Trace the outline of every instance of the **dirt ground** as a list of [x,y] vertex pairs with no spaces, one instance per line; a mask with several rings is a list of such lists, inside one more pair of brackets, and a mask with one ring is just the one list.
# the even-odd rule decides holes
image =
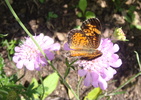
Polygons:
[[[45,0],[45,3],[41,3],[37,0],[10,0],[12,6],[17,14],[21,20],[32,34],[37,34],[44,33],[44,34],[54,38],[56,42],[59,42],[62,46],[66,40],[67,32],[72,29],[77,25],[80,25],[80,22],[85,18],[78,18],[75,13],[80,10],[76,7],[78,6],[78,0]],[[123,31],[125,32],[126,36],[129,41],[123,42],[116,42],[121,47],[118,53],[123,63],[121,67],[117,69],[117,73],[113,79],[118,81],[111,83],[106,91],[112,90],[116,88],[126,81],[131,77],[139,72],[139,68],[134,51],[137,51],[141,55],[141,31],[135,28],[130,29],[130,24],[124,20],[123,15],[126,12],[119,12],[115,10],[115,6],[111,0],[88,0],[88,5],[87,10],[94,12],[97,18],[101,21],[102,27],[103,37],[110,37],[116,27],[122,27]],[[13,39],[21,39],[27,35],[20,26],[14,18],[3,0],[0,0],[0,33],[9,35],[5,38],[9,40]],[[129,84],[119,91],[126,91],[126,93],[118,95],[111,97],[111,100],[141,100],[141,77],[138,77]],[[10,75],[18,71],[19,78],[23,73],[23,69],[19,70],[12,66],[12,62],[8,60],[6,48],[0,46],[0,52],[4,58],[6,64],[5,69],[6,75]],[[66,89],[60,82],[57,88],[46,100],[69,100]],[[55,60],[53,61],[54,65],[59,71],[63,75],[65,71],[66,66],[65,61],[64,51],[62,49],[58,52],[57,52]],[[137,0],[124,0],[126,1],[123,6],[124,9],[128,10],[131,5],[137,6],[136,14],[140,17],[137,17],[140,22],[141,20],[141,1]],[[73,89],[75,89],[78,80],[77,67],[76,70],[71,70],[71,71],[68,77],[68,81],[72,86]],[[27,69],[25,77],[20,82],[25,85],[29,83],[32,77],[36,77],[39,78],[36,71],[28,71]],[[53,72],[52,68],[49,65],[41,70],[42,72],[42,76],[44,77],[49,74]],[[87,87],[87,88],[82,85],[80,94],[82,99],[86,94],[88,90],[89,92],[92,87]],[[48,19],[48,12],[53,12],[59,16],[55,18]],[[138,23],[141,25],[141,22]]]

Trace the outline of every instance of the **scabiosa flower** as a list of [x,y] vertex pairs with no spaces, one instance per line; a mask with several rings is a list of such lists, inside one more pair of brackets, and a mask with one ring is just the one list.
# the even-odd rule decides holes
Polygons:
[[[106,89],[108,85],[107,86],[107,81],[108,81],[113,78],[113,77],[116,73],[116,70],[113,68],[117,68],[121,66],[122,62],[118,55],[114,53],[116,53],[119,49],[119,46],[117,44],[113,44],[110,39],[106,39],[102,38],[101,40],[100,47],[99,45],[98,50],[100,50],[103,54],[103,55],[95,59],[91,60],[79,60],[74,64],[78,64],[79,68],[80,67],[82,68],[78,70],[78,74],[81,76],[85,76],[84,83],[85,86],[88,86],[93,85],[95,87],[99,87],[104,90]],[[64,46],[64,50],[67,50],[68,51],[73,49],[70,49],[68,43],[65,43]]]
[[110,39],[101,39],[101,43],[98,49],[99,50],[104,54],[102,56],[97,58],[90,61],[86,60],[80,60],[75,63],[78,64],[79,67],[81,67],[83,68],[78,70],[78,74],[81,76],[85,76],[84,83],[85,86],[88,86],[93,85],[95,87],[99,87],[104,90],[106,89],[108,85],[107,86],[107,81],[109,81],[112,77],[113,79],[114,74],[116,74],[116,70],[112,68],[117,68],[121,66],[122,62],[118,55],[114,53],[116,53],[119,49],[119,46],[117,44],[113,44]]
[[[25,40],[24,42],[23,40],[23,44],[20,44],[20,46],[15,47],[15,53],[13,57],[13,60],[16,64],[17,68],[21,69],[24,65],[28,70],[40,70],[40,67],[43,66],[47,65],[47,62],[43,55],[41,53],[37,46],[35,44],[30,37],[26,37]],[[45,36],[42,34],[41,34],[37,36],[33,36],[33,37],[39,45],[46,55],[49,60],[53,60],[54,58],[54,53],[53,55],[52,51],[57,50],[61,49],[60,48],[60,44],[58,43],[54,43],[54,40],[51,38],[47,36]]]

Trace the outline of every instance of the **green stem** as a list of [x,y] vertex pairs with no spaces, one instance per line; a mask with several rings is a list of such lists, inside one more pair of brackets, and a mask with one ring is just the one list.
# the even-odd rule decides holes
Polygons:
[[140,62],[138,53],[135,51],[134,51],[136,54],[137,61],[140,68],[140,72],[141,70],[141,63]]
[[52,62],[49,61],[50,66],[54,69],[52,70],[55,70],[63,83],[64,83],[65,86],[70,89],[70,90],[73,94],[77,100],[79,100],[79,97],[69,85],[65,80],[60,74],[57,69],[53,66]]
[[22,76],[21,77],[17,79],[15,83],[22,79],[25,75],[26,73],[26,68],[24,66],[24,72]]
[[51,67],[55,70],[62,81],[66,87],[68,87],[76,98],[78,100],[79,100],[79,98],[73,90],[69,85],[63,78],[59,73],[56,68],[52,65],[51,61],[49,61],[47,57],[36,41],[34,39],[30,32],[27,30],[23,23],[22,23],[17,15],[11,6],[8,0],[5,0],[6,3],[11,12],[20,25],[24,30],[30,37],[36,45],[42,54],[47,60],[47,63],[48,61],[49,65],[51,65]]
[[[120,89],[126,85],[130,82],[135,78],[139,76],[140,74],[141,76],[141,72],[138,73],[132,77],[127,81],[123,84],[113,91],[114,92],[118,91]],[[136,57],[138,62],[139,68],[140,66],[140,72],[141,70],[141,66],[138,53],[135,51],[134,52],[136,53]]]
[[[11,62],[10,52],[9,51],[11,50],[7,49],[8,54],[8,58]],[[9,48],[9,45],[7,39],[6,41],[5,44],[6,42],[6,47]]]
[[127,81],[120,86],[118,88],[111,92],[112,93],[113,93],[119,90],[129,83],[134,79],[140,75],[141,75],[141,72],[138,73],[132,77]]
[[45,92],[45,90],[42,77],[40,71],[38,71],[41,83],[43,88],[43,92],[41,96],[41,99],[39,100],[42,100]]
[[79,98],[79,91],[81,82],[82,84],[83,77],[81,77],[78,83],[77,88],[77,94]]
[[141,72],[138,73],[132,77],[127,81],[120,86],[116,89],[109,93],[103,94],[97,98],[99,99],[97,100],[99,100],[104,97],[106,96],[110,96],[114,94],[113,93],[117,92],[119,90],[129,83],[134,79],[140,75],[141,75]]
[[[116,89],[113,91],[109,93],[108,94],[107,92],[108,96],[113,95],[113,93],[119,90],[129,83],[134,79],[140,75],[141,75],[141,65],[138,53],[135,51],[134,52],[136,53],[136,57],[138,62],[138,64],[140,68],[140,72],[135,75],[132,77],[127,81],[120,86]],[[99,98],[105,97],[105,95],[101,95]]]
[[43,55],[44,57],[45,55],[45,54],[38,44],[34,39],[32,35],[31,34],[20,20],[19,18],[13,9],[8,0],[5,0],[6,3],[11,12],[17,21],[24,30],[30,37],[39,49]]

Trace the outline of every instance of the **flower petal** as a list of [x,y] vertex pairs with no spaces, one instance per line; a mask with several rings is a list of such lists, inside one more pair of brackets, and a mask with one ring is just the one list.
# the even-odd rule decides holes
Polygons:
[[94,87],[98,87],[98,82],[99,76],[96,72],[92,72],[91,76],[92,74],[92,84]]
[[91,76],[90,73],[87,73],[86,78],[84,80],[84,85],[86,86],[90,86],[92,78],[91,80]]
[[19,56],[13,56],[13,61],[16,63],[18,63],[19,59]]
[[53,60],[54,58],[54,54],[52,52],[48,51],[45,52],[47,57],[49,60]]
[[111,63],[111,66],[115,68],[117,68],[121,66],[122,65],[122,61],[123,60],[119,59],[115,62]]
[[79,76],[85,76],[87,72],[85,70],[81,69],[79,69],[78,72]]
[[99,78],[99,87],[103,90],[105,90],[108,86],[107,82],[103,79],[100,77]]
[[29,61],[27,65],[26,66],[27,69],[30,70],[34,70],[34,62],[33,61]]
[[115,52],[119,51],[119,46],[116,44],[115,43],[113,47],[114,51]]
[[65,48],[63,49],[67,51],[72,50],[69,46],[69,44],[67,43],[65,43],[63,48]]
[[50,50],[60,50],[60,44],[58,43],[54,43],[56,44],[52,44],[52,46]]
[[91,73],[92,79],[93,81],[97,81],[99,77],[98,73],[94,71],[92,72]]
[[24,61],[25,60],[20,60],[19,62],[18,60],[16,67],[17,65],[17,68],[21,69],[23,67]]

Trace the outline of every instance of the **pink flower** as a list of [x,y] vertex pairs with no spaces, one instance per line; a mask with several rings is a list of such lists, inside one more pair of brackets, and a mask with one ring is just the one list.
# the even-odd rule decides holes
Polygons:
[[[116,54],[115,53],[119,50],[119,46],[117,44],[113,44],[110,39],[101,39],[101,43],[98,49],[99,50],[103,53],[103,55],[95,59],[91,60],[79,60],[75,63],[80,67],[81,67],[83,68],[79,69],[78,74],[81,76],[85,76],[84,83],[85,86],[88,86],[93,85],[95,87],[99,87],[104,90],[106,89],[108,85],[107,86],[107,81],[108,81],[113,78],[113,77],[116,73],[116,70],[113,68],[117,68],[120,67],[122,63],[121,59],[118,58],[120,57]],[[68,48],[67,46],[66,48]]]
[[[24,43],[19,46],[15,47],[15,53],[13,57],[13,60],[16,64],[17,68],[21,69],[24,65],[28,70],[40,70],[40,67],[43,66],[47,65],[47,61],[46,60],[43,56],[38,48],[35,44],[30,37],[27,37],[25,38],[26,40],[22,42]],[[54,58],[54,53],[53,55],[52,51],[57,50],[61,49],[60,48],[60,44],[58,43],[54,43],[54,40],[51,38],[47,36],[45,36],[42,34],[41,34],[37,36],[33,36],[33,37],[39,45],[44,52],[48,58],[49,60],[53,60]]]

